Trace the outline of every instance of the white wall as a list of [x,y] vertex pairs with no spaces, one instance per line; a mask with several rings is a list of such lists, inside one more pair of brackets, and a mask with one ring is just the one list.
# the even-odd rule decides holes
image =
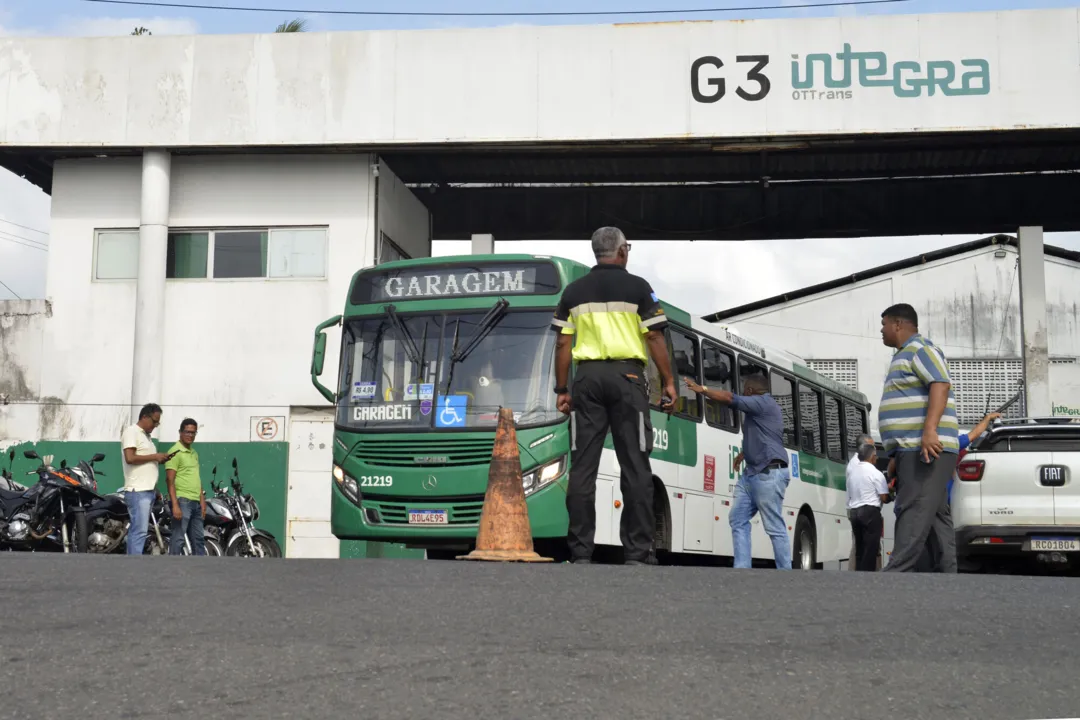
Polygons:
[[[40,414],[41,381],[45,325],[51,313],[51,306],[44,300],[13,300],[0,302],[0,450],[17,443],[36,439]],[[0,460],[0,465],[6,466],[6,461]]]
[[430,212],[411,190],[402,183],[385,162],[381,162],[378,189],[378,221],[379,229],[412,258],[431,257],[431,233]]
[[[74,403],[42,424],[43,439],[112,439],[129,417],[129,405],[154,401],[165,407],[163,437],[172,437],[171,426],[187,414],[201,422],[200,441],[248,441],[251,415],[289,416],[289,406],[326,404],[310,383],[309,368],[314,326],[343,309],[352,273],[373,261],[374,244],[369,155],[331,155],[227,156],[173,157],[170,226],[211,228],[294,225],[328,225],[328,278],[320,280],[168,280],[166,284],[166,335],[162,398],[130,398],[134,319],[135,281],[92,281],[94,231],[105,228],[139,227],[141,167],[140,159],[99,159],[58,161],[55,172],[48,291],[54,312],[48,328],[40,392]],[[324,378],[336,377],[337,354],[327,356]],[[337,341],[337,331],[331,332],[331,348]]]
[[[1008,246],[1006,258],[994,258],[996,248],[987,248],[872,279],[724,320],[749,335],[790,351],[806,359],[857,359],[859,372],[859,388],[876,407],[893,350],[882,345],[880,334],[880,313],[891,304],[905,302],[914,306],[920,317],[920,330],[942,348],[948,359],[1019,358],[1021,349],[1017,249]],[[1045,260],[1050,356],[1080,357],[1080,276],[1076,263],[1048,256]],[[872,424],[876,429],[876,412],[871,413]]]

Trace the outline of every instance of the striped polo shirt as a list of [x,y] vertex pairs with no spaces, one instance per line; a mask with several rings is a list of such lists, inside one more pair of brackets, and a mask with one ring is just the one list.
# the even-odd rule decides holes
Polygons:
[[651,330],[661,331],[668,323],[657,296],[647,281],[614,264],[599,264],[583,277],[569,284],[564,291],[552,321],[552,328],[562,334],[577,336],[571,357],[578,362],[592,360],[637,360],[648,363],[644,335]]
[[879,409],[879,429],[886,454],[920,449],[923,430],[929,402],[929,391],[932,383],[950,383],[947,403],[938,425],[938,436],[945,452],[959,453],[958,427],[953,390],[944,355],[933,343],[916,333],[894,354],[888,372]]

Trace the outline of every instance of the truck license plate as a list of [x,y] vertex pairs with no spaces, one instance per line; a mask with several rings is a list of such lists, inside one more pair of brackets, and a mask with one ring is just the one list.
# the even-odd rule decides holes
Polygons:
[[1080,539],[1067,537],[1058,538],[1052,537],[1031,538],[1030,546],[1032,551],[1080,552]]
[[444,525],[448,524],[447,510],[409,510],[409,524],[440,525]]

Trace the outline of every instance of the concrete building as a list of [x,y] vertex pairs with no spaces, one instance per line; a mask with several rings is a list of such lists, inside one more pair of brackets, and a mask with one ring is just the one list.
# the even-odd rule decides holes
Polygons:
[[[1016,237],[1000,235],[950,247],[709,315],[708,320],[734,325],[753,336],[797,353],[815,370],[865,393],[876,407],[893,350],[882,345],[880,333],[881,311],[895,303],[906,302],[915,307],[920,317],[920,330],[944,350],[954,382],[957,410],[962,426],[971,427],[990,409],[1000,407],[1018,392],[1024,375],[1019,298],[1019,256]],[[1080,359],[1080,253],[1045,245],[1046,311],[1054,414],[1073,415],[1080,404],[1080,398],[1073,397],[1071,373]],[[1019,418],[1025,414],[1023,397],[1006,411],[1006,415]],[[871,412],[871,426],[877,430],[876,412]]]

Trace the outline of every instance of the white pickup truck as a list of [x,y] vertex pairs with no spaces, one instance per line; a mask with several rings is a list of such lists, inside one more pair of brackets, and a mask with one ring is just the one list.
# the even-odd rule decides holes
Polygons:
[[988,432],[974,442],[959,463],[951,501],[959,567],[962,572],[1005,569],[1034,562],[1047,563],[1061,569],[1080,569],[1080,423],[1059,417],[998,420]]

